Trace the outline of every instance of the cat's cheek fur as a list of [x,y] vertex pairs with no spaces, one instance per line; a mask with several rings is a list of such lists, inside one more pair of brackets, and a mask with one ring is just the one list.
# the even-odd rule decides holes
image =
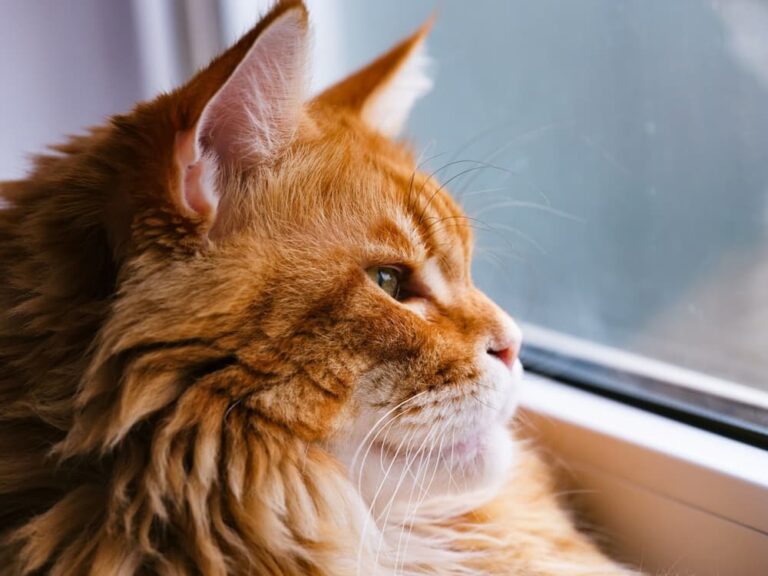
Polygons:
[[[346,466],[351,479],[376,516],[412,512],[445,496],[472,493],[490,498],[510,476],[516,448],[508,427],[518,403],[523,368],[517,360],[511,370],[497,359],[483,352],[476,361],[482,370],[482,376],[457,394],[454,387],[417,394],[410,400],[422,400],[425,407],[413,416],[398,410],[412,401],[382,404],[379,390],[366,394],[364,385],[360,407],[350,421],[350,425],[327,444],[328,448]],[[370,380],[379,382],[375,376]]]

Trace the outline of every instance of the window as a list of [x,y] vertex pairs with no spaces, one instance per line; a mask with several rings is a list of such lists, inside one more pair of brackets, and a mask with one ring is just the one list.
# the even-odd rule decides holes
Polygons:
[[[506,2],[487,0],[471,4],[457,1],[442,2],[429,47],[435,59],[436,87],[416,111],[411,131],[420,145],[424,170],[432,171],[460,197],[477,230],[476,283],[527,326],[529,365],[582,382],[593,377],[594,367],[641,374],[639,384],[616,384],[616,373],[597,384],[619,393],[720,420],[721,430],[731,425],[751,430],[751,441],[764,445],[768,435],[768,290],[768,5],[759,1],[625,0]],[[356,66],[427,18],[434,3],[420,0],[412,2],[336,2],[343,28],[340,69]],[[702,392],[727,398],[735,405],[703,398]],[[664,387],[660,383],[699,389],[696,393]]]

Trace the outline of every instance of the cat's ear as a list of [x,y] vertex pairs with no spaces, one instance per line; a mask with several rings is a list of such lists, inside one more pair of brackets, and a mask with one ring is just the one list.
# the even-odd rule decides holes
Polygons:
[[179,199],[185,208],[210,221],[215,217],[220,194],[214,189],[217,171],[226,167],[251,166],[270,161],[290,142],[299,124],[306,95],[309,35],[307,11],[301,1],[283,0],[234,46],[220,56],[177,92],[181,122],[185,127],[177,132],[174,154],[180,172]]
[[431,17],[417,32],[365,67],[321,93],[315,100],[324,104],[343,107],[354,110],[373,129],[389,137],[394,137],[400,134],[416,101],[432,88],[432,82],[427,72],[430,62],[426,52],[425,41],[434,21]]

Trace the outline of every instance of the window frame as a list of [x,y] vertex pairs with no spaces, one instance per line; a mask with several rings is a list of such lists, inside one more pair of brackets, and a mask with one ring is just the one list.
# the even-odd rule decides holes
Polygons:
[[589,519],[610,537],[620,558],[653,572],[702,575],[731,574],[762,574],[768,566],[768,451],[549,378],[529,372],[526,377],[521,406],[523,420],[536,438],[569,471],[570,487]]
[[734,382],[728,381],[555,332],[533,325],[525,325],[526,342],[522,352],[522,360],[528,370],[561,382],[742,442],[768,450],[768,393]]

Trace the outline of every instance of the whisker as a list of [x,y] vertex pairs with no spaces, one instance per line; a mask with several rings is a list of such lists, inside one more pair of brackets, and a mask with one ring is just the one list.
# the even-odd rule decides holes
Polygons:
[[[406,398],[382,415],[377,421],[362,440],[353,457],[350,467],[350,471],[353,472],[358,458],[366,443],[369,444],[359,468],[357,483],[358,494],[362,494],[362,476],[365,464],[373,444],[382,430],[376,431],[382,423],[389,418],[382,429],[392,423],[406,412],[402,411],[398,414],[391,416],[396,411],[403,408],[409,403],[414,402],[422,395],[427,393],[426,390]],[[369,506],[369,512],[365,519],[361,534],[360,544],[358,548],[357,562],[358,572],[362,572],[362,567],[363,547],[366,541],[365,536],[373,519],[372,510],[375,503],[375,497]],[[386,473],[376,492],[377,495],[386,480]],[[376,562],[378,562],[378,553],[377,558]]]
[[371,430],[366,434],[352,459],[351,466],[353,468],[355,464],[360,452],[371,434],[375,432],[376,428],[394,412],[410,402],[414,401],[421,396],[427,393],[429,391],[425,390],[414,395],[408,397],[389,410],[383,415],[379,419],[371,428]]
[[[377,503],[378,498],[386,483],[392,468],[396,460],[394,457],[390,465],[381,477],[374,496],[371,501],[368,507],[368,515],[366,518],[363,533],[369,524],[369,519],[379,531],[381,535],[377,547],[374,563],[378,566],[379,557],[381,549],[384,544],[384,533],[382,529],[379,529],[379,516],[374,517],[374,509]],[[395,454],[397,456],[404,442],[408,441],[408,435],[400,441]]]
[[[375,517],[376,524],[380,526],[383,534],[385,533],[394,501],[405,478],[408,467],[407,462],[401,473],[397,483],[383,511]],[[397,450],[392,458],[392,462],[383,481],[380,484],[375,501],[387,478],[390,470],[397,458],[402,447],[406,441],[409,445],[411,439],[416,432],[413,431],[403,439],[398,446]],[[378,564],[379,553],[384,544],[383,538],[378,545],[376,556],[376,563]],[[386,511],[386,515],[383,522],[381,522],[381,517]],[[406,444],[406,457],[408,453],[408,448]],[[370,508],[373,509],[373,503]]]
[[483,213],[509,207],[539,210],[549,214],[580,223],[584,225],[587,221],[578,216],[562,211],[556,209],[550,206],[539,204],[533,202],[512,200],[490,205],[482,208],[475,213],[475,218]]
[[632,177],[633,175],[627,167],[618,161],[614,155],[610,153],[607,148],[582,132],[578,132],[577,137],[586,145],[596,151],[608,162],[624,174]]
[[511,174],[515,173],[503,167],[475,160],[457,160],[444,165],[430,174],[419,190],[420,195],[426,183],[438,172],[452,165],[471,163],[476,165],[459,172],[452,176],[438,187],[422,210],[418,223],[420,225],[425,214],[434,199],[440,191],[444,190],[446,186],[458,178],[467,174],[488,168]]
[[419,157],[413,170],[410,177],[407,201],[406,205],[408,211],[413,211],[412,199],[415,203],[415,197],[412,197],[414,180],[417,172],[418,172],[422,165],[445,154],[445,152],[436,154],[424,159],[423,156],[426,151],[425,149]]
[[512,123],[518,119],[513,116],[509,116],[506,121],[499,123],[493,123],[487,126],[477,133],[466,140],[456,150],[450,159],[455,159],[473,145],[494,132],[505,129],[507,127]]
[[466,192],[467,193],[455,194],[456,198],[464,201],[464,200],[485,194],[507,191],[509,190],[509,186],[499,186],[497,187],[483,188]]
[[[511,147],[521,142],[540,135],[557,128],[564,127],[565,123],[549,123],[526,132],[513,138],[486,156],[485,161],[490,162],[494,161],[502,155],[507,150]],[[464,190],[470,186],[476,180],[477,176],[473,176],[465,185]],[[461,196],[463,189],[457,192]],[[543,196],[546,202],[546,196]]]
[[[546,256],[547,252],[545,248],[533,238],[516,228],[503,224],[494,223],[490,224],[475,217],[465,216],[452,216],[441,218],[429,225],[427,238],[431,241],[436,233],[443,229],[436,226],[447,222],[451,225],[458,226],[466,225],[475,230],[491,233],[503,240],[507,247],[515,253],[517,253],[516,248],[501,231],[505,231],[515,235],[529,244],[542,255]],[[449,242],[444,243],[438,243],[437,246],[451,246]]]
[[[499,272],[507,272],[507,271],[504,265],[504,258],[496,252],[493,248],[485,247],[478,247],[477,252],[478,258],[482,258],[494,267]],[[520,253],[515,251],[511,253],[504,253],[504,256],[513,258],[519,262],[526,263],[526,261]]]
[[[434,449],[434,441],[428,452],[432,457],[431,459],[434,463],[432,474],[427,484],[426,489],[423,489],[423,482],[419,485],[420,495],[416,505],[411,508],[411,501],[409,496],[408,510],[413,512],[409,522],[407,522],[408,528],[408,533],[405,543],[405,548],[406,552],[411,539],[415,522],[415,516],[423,503],[428,496],[434,483],[437,471],[439,467],[445,436],[442,431],[437,434],[441,440],[436,452]],[[399,537],[402,537],[405,527],[404,525]],[[398,554],[400,549],[400,538],[398,541]],[[426,464],[429,466],[430,457]]]
[[[405,508],[405,515],[401,522],[401,527],[395,554],[395,573],[398,574],[398,565],[402,566],[400,559],[402,556],[404,564],[404,556],[400,554],[402,539],[406,524],[408,524],[408,515],[412,508],[413,495],[417,488],[420,490],[424,482],[419,480],[425,459],[427,467],[433,453],[431,446],[428,449],[427,445],[432,443],[432,437],[438,429],[438,427],[432,427],[422,441],[416,454],[420,454],[418,469],[414,482],[409,493],[409,497],[408,502]],[[405,466],[410,469],[410,463]]]
[[485,231],[502,236],[500,231],[504,231],[513,234],[526,242],[539,252],[543,256],[547,256],[548,254],[547,250],[538,242],[529,235],[514,227],[509,225],[495,223],[490,225]]

